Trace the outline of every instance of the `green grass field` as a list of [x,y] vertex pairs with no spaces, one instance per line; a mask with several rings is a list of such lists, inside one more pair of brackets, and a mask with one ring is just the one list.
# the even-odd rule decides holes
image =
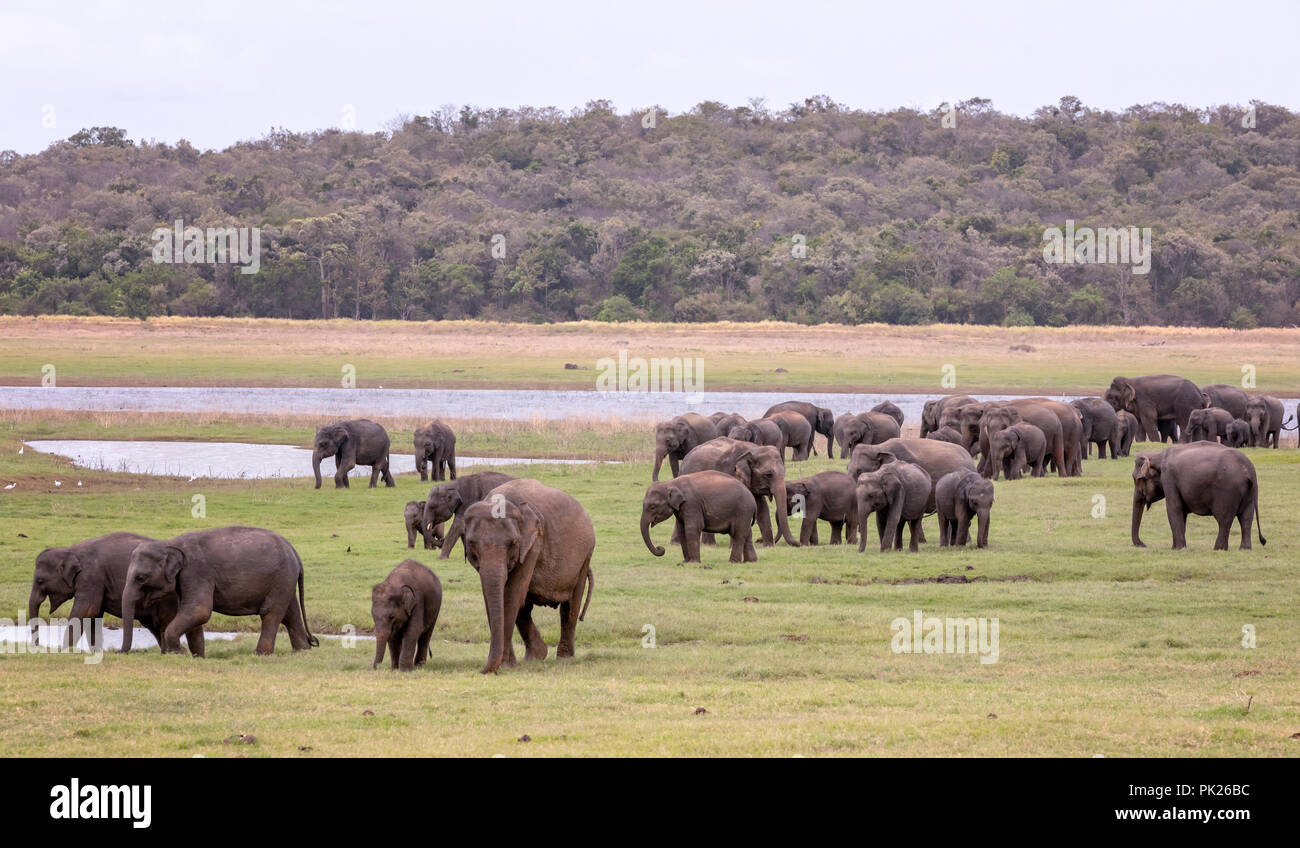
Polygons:
[[[373,643],[323,639],[321,648],[293,655],[283,632],[275,657],[254,657],[256,618],[214,618],[207,629],[248,632],[232,642],[209,640],[207,661],[140,652],[87,666],[80,655],[0,655],[0,756],[770,755],[1293,756],[1300,754],[1300,617],[1300,541],[1287,510],[1300,494],[1300,450],[1248,451],[1258,467],[1265,548],[1213,553],[1213,520],[1192,520],[1187,551],[1173,553],[1162,508],[1146,515],[1143,551],[1128,542],[1131,460],[1088,461],[1083,478],[999,482],[989,549],[938,549],[935,519],[926,521],[933,542],[914,555],[835,547],[759,549],[759,563],[730,565],[725,545],[705,549],[703,565],[681,566],[677,548],[655,559],[640,542],[637,521],[650,463],[529,469],[533,475],[582,501],[596,526],[595,591],[572,661],[554,659],[559,615],[541,608],[535,616],[552,651],[549,659],[482,677],[488,631],[476,575],[459,551],[442,563],[420,548],[413,553],[443,579],[444,602],[428,665],[408,675],[371,668]],[[162,537],[204,527],[245,523],[277,530],[296,545],[306,565],[308,622],[318,634],[369,628],[369,588],[407,555],[401,507],[428,489],[410,474],[391,489],[312,490],[310,480],[200,482],[73,470],[61,459],[18,450],[20,437],[124,437],[140,423],[97,423],[85,416],[23,414],[0,420],[0,480],[19,485],[0,494],[0,616],[16,618],[28,595],[34,558],[42,548],[121,529]],[[999,662],[982,665],[974,655],[895,654],[890,622],[920,609],[927,616],[1000,619]],[[191,437],[233,436],[302,443],[303,432],[284,423],[217,423]],[[558,450],[562,435],[540,432],[525,437],[537,456]],[[822,457],[790,467],[793,478],[844,465]],[[632,435],[608,436],[619,454],[644,456]],[[191,496],[206,497],[206,519],[191,518]],[[1242,647],[1244,625],[1255,625],[1257,648]],[[1097,494],[1105,497],[1106,518],[1093,518]],[[670,526],[660,525],[653,536],[666,546]],[[932,582],[942,574],[969,579],[969,583]],[[657,646],[642,647],[649,624]],[[226,743],[250,733],[254,744]]]

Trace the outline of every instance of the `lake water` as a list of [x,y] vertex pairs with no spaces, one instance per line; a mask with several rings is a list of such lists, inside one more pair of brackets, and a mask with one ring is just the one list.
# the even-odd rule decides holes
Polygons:
[[[13,646],[19,643],[31,644],[27,628],[14,625],[0,625],[0,643],[8,643]],[[42,624],[39,629],[39,646],[60,645],[65,637],[66,627]],[[133,629],[133,651],[156,649],[157,643],[152,634],[145,628],[137,627]],[[104,628],[104,651],[116,651],[122,646],[123,632],[122,628]],[[205,631],[204,640],[230,641],[240,636],[255,640],[258,636],[257,632],[242,633]],[[76,644],[82,652],[87,650],[87,635],[82,635]],[[322,639],[343,639],[341,635],[315,634]],[[375,637],[357,634],[352,639],[373,641]]]
[[[311,450],[288,445],[214,442],[54,440],[34,440],[25,443],[33,450],[68,457],[76,467],[116,472],[196,478],[253,479],[311,477]],[[580,460],[457,456],[457,472],[478,467],[543,464],[592,464],[595,460]],[[390,454],[390,470],[395,474],[415,471],[414,455]],[[329,484],[336,466],[332,458],[322,462],[323,485]],[[369,478],[369,466],[360,466],[350,471],[349,478]]]

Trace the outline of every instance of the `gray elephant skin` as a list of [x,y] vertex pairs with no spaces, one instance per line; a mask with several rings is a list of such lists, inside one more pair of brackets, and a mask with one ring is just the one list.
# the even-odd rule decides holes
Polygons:
[[920,523],[927,511],[927,504],[931,497],[932,483],[928,473],[922,467],[906,462],[892,461],[873,471],[861,473],[856,479],[855,502],[857,515],[859,552],[864,552],[868,535],[867,520],[875,512],[881,552],[887,552],[896,548],[901,550],[903,525],[907,524],[910,529],[909,552],[919,552]]
[[396,566],[383,581],[372,588],[372,616],[376,646],[376,651],[372,668],[377,668],[383,662],[386,649],[391,655],[391,668],[401,671],[411,671],[416,666],[425,663],[429,653],[429,643],[435,628],[442,601],[442,587],[437,575],[421,563],[409,559]]
[[975,470],[975,464],[968,451],[960,446],[932,439],[897,438],[872,446],[860,444],[854,448],[848,466],[848,474],[856,480],[861,473],[876,470],[885,464],[897,460],[914,464],[925,470],[931,478],[932,488],[926,506],[926,513],[935,511],[933,496],[933,485],[946,474],[963,469]]
[[995,487],[993,482],[985,479],[976,472],[961,470],[946,475],[936,484],[935,497],[940,527],[940,546],[964,546],[968,543],[970,524],[973,518],[978,518],[977,548],[987,548],[989,529]]
[[696,447],[721,435],[712,420],[694,413],[687,413],[656,425],[655,434],[655,462],[652,473],[652,481],[658,481],[663,459],[668,458],[673,478],[680,473],[680,464],[687,454]]
[[1160,500],[1164,500],[1173,538],[1173,550],[1186,548],[1186,522],[1188,514],[1213,516],[1219,525],[1214,550],[1227,550],[1229,535],[1234,520],[1239,522],[1241,530],[1240,549],[1251,549],[1251,524],[1255,521],[1260,545],[1266,545],[1258,515],[1258,484],[1254,464],[1239,450],[1208,442],[1198,442],[1137,454],[1133,473],[1134,489],[1131,534],[1133,546],[1145,547],[1139,536],[1143,512]]
[[1047,440],[1040,428],[1025,421],[1020,421],[996,432],[990,440],[988,471],[984,476],[995,481],[1001,471],[1008,480],[1019,480],[1025,468],[1029,468],[1033,477],[1044,477],[1046,472],[1046,452]]
[[1121,427],[1118,413],[1102,399],[1097,397],[1084,397],[1070,403],[1079,413],[1082,421],[1081,444],[1081,454],[1083,458],[1089,457],[1093,443],[1098,447],[1098,458],[1106,459],[1108,446],[1111,459],[1118,458],[1121,440]]
[[[447,559],[462,535],[464,511],[471,505],[481,500],[493,489],[516,478],[499,472],[479,472],[431,488],[424,505],[424,529],[441,548],[439,559]],[[449,519],[453,522],[444,536],[440,526]]]
[[1183,443],[1202,441],[1222,442],[1226,439],[1228,427],[1234,419],[1226,409],[1215,407],[1194,410],[1190,415],[1187,429],[1184,434]]
[[[790,411],[797,413],[806,419],[815,433],[823,435],[827,442],[827,456],[832,456],[832,448],[831,444],[834,415],[832,411],[803,401],[787,401],[772,406],[764,413],[764,417],[770,417],[779,412]],[[814,444],[811,452],[816,453]]]
[[456,438],[453,429],[439,419],[433,419],[429,424],[414,431],[413,438],[415,463],[421,482],[430,479],[437,481],[446,480],[449,474],[451,480],[455,480],[457,476],[455,448]]
[[950,395],[944,397],[926,401],[923,407],[920,435],[921,439],[940,427],[944,413],[950,409],[958,409],[967,404],[975,403],[975,399],[967,395]]
[[381,476],[387,487],[395,486],[389,467],[390,440],[387,433],[381,425],[365,419],[343,420],[318,429],[314,439],[312,462],[316,490],[321,487],[320,463],[327,457],[333,457],[337,465],[334,477],[336,488],[349,488],[347,472],[359,465],[372,467],[369,487],[374,488]]
[[682,474],[670,481],[651,483],[644,496],[640,521],[641,536],[648,550],[657,557],[665,555],[665,548],[654,544],[650,536],[651,528],[671,517],[675,519],[674,537],[680,542],[684,563],[700,562],[700,538],[703,533],[727,533],[730,537],[730,561],[734,563],[758,561],[752,538],[752,529],[757,507],[754,496],[746,486],[733,476],[715,470],[707,470]]
[[856,414],[850,413],[839,416],[835,421],[833,430],[835,442],[840,445],[840,458],[847,460],[856,444],[877,444],[892,438],[898,438],[901,434],[899,425],[893,417],[881,412],[865,412]]
[[[1126,410],[1138,418],[1139,426],[1134,438],[1139,441],[1164,441],[1169,438],[1176,442],[1187,426],[1189,416],[1193,410],[1204,406],[1201,390],[1189,380],[1173,375],[1150,375],[1131,378],[1116,376],[1102,397],[1115,411]],[[1168,422],[1165,427],[1161,428],[1161,422]]]
[[421,501],[409,501],[404,507],[404,525],[407,532],[408,548],[414,548],[417,535],[423,539],[424,549],[431,550],[437,547],[432,528],[424,521],[425,503]]
[[831,545],[840,545],[842,531],[846,536],[845,541],[851,544],[856,542],[857,531],[855,481],[845,472],[831,470],[793,481],[786,481],[786,512],[789,517],[797,511],[801,512],[800,544],[805,546],[819,544],[817,521],[827,521],[831,527]]
[[[761,543],[766,546],[774,545],[775,540],[765,499],[771,497],[776,506],[777,532],[787,544],[798,548],[799,543],[792,535],[784,509],[786,498],[784,462],[776,449],[769,446],[759,446],[723,437],[708,442],[692,450],[682,462],[681,473],[709,470],[719,471],[736,477],[752,492],[755,502]],[[711,534],[705,533],[705,542],[711,542]]]

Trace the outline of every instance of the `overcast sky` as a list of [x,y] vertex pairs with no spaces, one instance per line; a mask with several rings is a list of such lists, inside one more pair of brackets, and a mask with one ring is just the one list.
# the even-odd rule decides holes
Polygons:
[[818,93],[857,109],[933,108],[942,102],[988,97],[1000,111],[1025,115],[1070,93],[1092,107],[1118,109],[1155,100],[1197,107],[1259,100],[1296,109],[1300,104],[1300,2],[1099,1],[1078,3],[893,0],[885,3],[761,2],[494,2],[277,2],[157,3],[0,0],[0,148],[31,154],[85,126],[123,126],[132,139],[187,140],[204,149],[264,135],[273,125],[299,131],[335,127],[381,130],[398,114],[426,114],[445,104],[487,107],[554,106],[567,110],[595,99],[609,99],[621,112],[657,105],[677,113],[707,99],[738,106],[757,96],[778,108]]

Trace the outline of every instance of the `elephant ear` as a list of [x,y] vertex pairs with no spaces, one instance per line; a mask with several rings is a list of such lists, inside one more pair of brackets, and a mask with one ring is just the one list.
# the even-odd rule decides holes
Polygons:
[[541,516],[529,504],[524,504],[519,507],[520,516],[519,529],[520,533],[518,563],[526,560],[533,554],[539,540],[542,524]]
[[69,551],[63,558],[59,565],[59,573],[62,578],[70,584],[74,582],[82,569],[82,565],[78,557],[73,553]]
[[680,510],[685,502],[686,498],[685,494],[679,486],[667,486],[665,498],[669,506],[675,511]]
[[404,585],[401,590],[402,600],[402,607],[408,616],[413,614],[416,606],[416,597],[414,592],[410,586]]
[[185,565],[187,561],[187,556],[183,550],[174,546],[167,546],[165,559],[163,565],[163,573],[168,583],[174,585],[180,571]]
[[1125,380],[1121,385],[1121,387],[1126,404],[1134,403],[1136,399],[1136,390],[1132,383]]
[[898,473],[883,475],[882,486],[892,503],[901,498],[903,490],[903,481]]
[[880,466],[897,461],[897,456],[893,453],[887,450],[878,450],[875,456]]

